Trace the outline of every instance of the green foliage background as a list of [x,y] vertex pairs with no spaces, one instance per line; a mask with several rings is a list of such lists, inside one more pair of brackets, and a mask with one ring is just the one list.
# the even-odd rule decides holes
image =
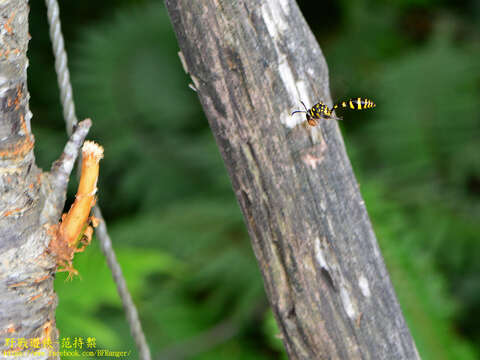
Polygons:
[[[61,11],[78,115],[95,120],[90,136],[104,146],[99,197],[122,268],[139,311],[153,355],[165,359],[286,359],[263,290],[263,286],[236,201],[223,165],[202,110],[177,57],[178,46],[164,7],[150,0],[91,1],[78,2],[62,2]],[[405,315],[423,359],[474,359],[480,356],[480,243],[477,238],[480,231],[480,114],[480,8],[474,0],[461,2],[428,0],[384,1],[373,0],[312,2],[298,1],[328,60],[333,99],[366,96],[378,102],[374,112],[347,114],[341,125],[356,174]],[[133,351],[132,358],[137,357],[116,291],[96,241],[74,261],[83,278],[67,284],[61,274],[55,282],[60,301],[56,316],[62,337],[96,337],[98,348]],[[31,2],[29,85],[38,163],[46,170],[61,151],[66,138],[61,114],[43,2]]]

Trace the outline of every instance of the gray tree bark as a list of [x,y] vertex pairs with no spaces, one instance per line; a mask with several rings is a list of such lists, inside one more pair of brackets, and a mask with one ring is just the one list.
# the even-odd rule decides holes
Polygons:
[[48,232],[52,225],[58,224],[64,206],[67,183],[78,152],[91,125],[89,120],[79,123],[59,160],[54,163],[50,172],[44,172],[36,166],[33,150],[34,140],[30,125],[32,115],[28,106],[27,73],[28,61],[26,55],[29,38],[28,27],[28,5],[26,0],[3,0],[0,5],[0,226],[0,357],[11,355],[24,359],[60,359],[53,351],[58,351],[58,333],[55,322],[55,312],[57,300],[53,287],[56,260],[47,250],[52,235]]
[[336,122],[332,120],[321,121],[316,128],[306,128],[301,124],[300,115],[290,116],[292,110],[298,108],[300,99],[310,105],[321,100],[330,105],[327,65],[318,44],[293,0],[208,0],[202,1],[180,0],[165,0],[177,36],[185,69],[190,74],[224,160],[249,231],[253,248],[263,275],[265,289],[279,327],[287,353],[291,359],[419,359],[418,353],[402,314],[386,269]]

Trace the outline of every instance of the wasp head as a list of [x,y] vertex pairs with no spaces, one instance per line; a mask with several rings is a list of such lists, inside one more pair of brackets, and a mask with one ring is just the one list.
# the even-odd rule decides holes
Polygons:
[[316,126],[317,124],[316,117],[313,111],[312,110],[308,110],[306,113],[306,120],[310,126]]

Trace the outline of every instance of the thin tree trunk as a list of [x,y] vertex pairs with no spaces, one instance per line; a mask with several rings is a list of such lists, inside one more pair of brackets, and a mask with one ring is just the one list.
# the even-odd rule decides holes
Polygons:
[[33,151],[34,139],[30,125],[32,115],[28,107],[27,72],[28,61],[26,55],[29,37],[28,30],[28,5],[26,0],[5,0],[0,3],[0,184],[0,357],[10,355],[24,359],[60,359],[53,351],[58,351],[58,334],[55,321],[57,298],[53,288],[56,260],[48,251],[52,226],[58,223],[64,206],[67,183],[78,152],[91,125],[90,121],[81,122],[70,139],[62,155],[49,172],[42,172],[36,165]]
[[291,359],[418,359],[418,353],[402,314],[386,269],[336,122],[332,120],[321,121],[317,127],[308,129],[299,124],[300,115],[290,116],[301,100],[311,105],[321,100],[331,105],[326,61],[294,0],[208,0],[202,1],[180,0],[165,0],[181,49],[181,59],[196,88],[228,171],[248,228],[254,251],[263,275],[266,292],[281,332],[286,351]]

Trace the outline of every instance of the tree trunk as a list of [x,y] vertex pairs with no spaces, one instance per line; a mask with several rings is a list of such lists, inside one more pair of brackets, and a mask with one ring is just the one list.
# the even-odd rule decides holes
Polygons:
[[80,123],[67,144],[62,155],[49,172],[43,172],[36,166],[33,152],[34,140],[30,125],[32,115],[28,106],[27,73],[28,61],[26,55],[29,37],[28,30],[28,5],[26,0],[4,0],[0,7],[0,203],[0,357],[10,355],[24,359],[59,359],[52,351],[58,351],[58,333],[55,322],[55,312],[57,300],[53,287],[56,259],[47,251],[51,236],[50,231],[59,221],[64,205],[68,179],[80,147],[91,125],[90,120]]
[[183,0],[165,0],[181,49],[181,59],[195,86],[228,171],[248,228],[253,248],[263,275],[266,292],[281,332],[286,351],[291,359],[418,359],[419,355],[403,317],[386,269],[337,124],[334,120],[323,120],[317,127],[305,128],[300,115],[290,116],[301,100],[311,105],[319,100],[331,105],[326,61],[294,0],[242,0],[234,1],[212,0],[199,1]]

